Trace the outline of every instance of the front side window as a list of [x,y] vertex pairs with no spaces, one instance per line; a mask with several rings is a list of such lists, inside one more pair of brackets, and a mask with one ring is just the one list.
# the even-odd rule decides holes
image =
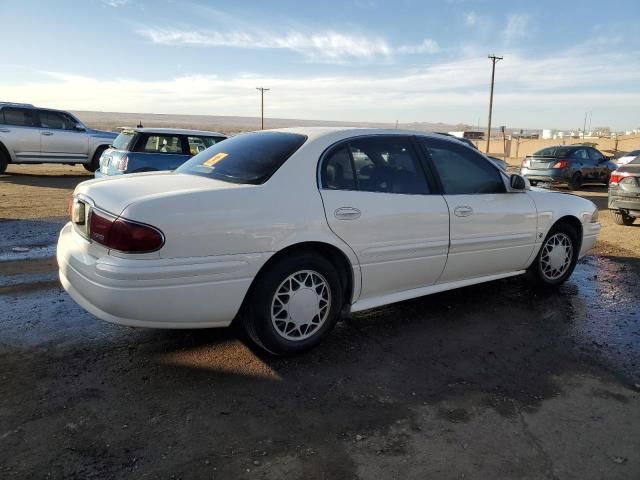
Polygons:
[[175,171],[182,173],[198,175],[229,182],[245,184],[261,184],[265,182],[279,169],[282,164],[302,146],[307,139],[305,135],[286,132],[265,131],[241,134],[218,143],[198,154],[182,165]]
[[143,139],[140,151],[147,153],[183,154],[182,140],[179,136],[163,135],[149,135],[144,139]]
[[39,113],[41,127],[49,129],[71,130],[75,130],[77,122],[69,116],[61,112],[40,110]]
[[604,160],[604,156],[597,150],[592,148],[588,152],[590,157],[594,162],[599,163],[603,161]]
[[34,117],[33,110],[17,108],[3,108],[2,111],[4,119],[4,124],[16,126],[22,126],[31,127],[35,126],[35,121]]
[[468,148],[453,142],[434,139],[419,138],[419,141],[431,158],[441,180],[445,194],[453,195],[464,194],[482,194],[505,193],[506,190],[502,176],[497,168],[481,155]]
[[586,150],[587,149],[578,149],[573,152],[572,157],[573,158],[584,160],[588,160],[589,156]]

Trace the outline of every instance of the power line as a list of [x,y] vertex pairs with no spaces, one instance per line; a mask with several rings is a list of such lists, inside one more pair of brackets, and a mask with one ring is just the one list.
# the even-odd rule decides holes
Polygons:
[[489,111],[487,132],[486,153],[489,153],[490,142],[491,132],[492,112],[493,100],[494,87],[495,71],[495,66],[498,61],[503,60],[503,57],[499,57],[495,55],[489,55],[488,57],[492,62],[492,68],[491,83],[490,94]]
[[264,130],[264,92],[271,90],[268,88],[260,87],[256,87],[256,89],[260,91],[261,95],[261,130]]

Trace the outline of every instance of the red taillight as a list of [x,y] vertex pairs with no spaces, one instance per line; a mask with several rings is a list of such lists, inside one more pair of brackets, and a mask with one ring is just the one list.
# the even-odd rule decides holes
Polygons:
[[613,171],[610,176],[609,183],[611,185],[618,185],[620,181],[621,181],[626,177],[629,175],[625,172],[621,172]]
[[90,239],[109,248],[128,253],[143,253],[155,251],[162,247],[164,240],[162,233],[154,227],[115,217],[105,213],[92,209],[89,233]]
[[559,169],[566,168],[569,166],[569,162],[566,160],[560,160],[554,164],[552,168]]

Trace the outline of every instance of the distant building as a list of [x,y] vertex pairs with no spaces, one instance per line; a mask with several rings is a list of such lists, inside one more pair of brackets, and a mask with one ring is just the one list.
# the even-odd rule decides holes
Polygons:
[[484,138],[484,132],[480,131],[470,131],[466,130],[468,131],[456,131],[448,132],[448,134],[458,138],[464,138],[474,140],[480,140]]

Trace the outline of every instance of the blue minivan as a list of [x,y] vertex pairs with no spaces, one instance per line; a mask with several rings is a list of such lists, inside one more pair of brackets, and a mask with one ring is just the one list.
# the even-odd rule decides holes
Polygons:
[[137,128],[133,129],[123,129],[108,149],[103,152],[100,158],[99,167],[95,172],[95,178],[133,173],[167,170],[174,170],[195,155],[215,144],[226,139],[226,135],[216,132],[180,129],[152,128]]

